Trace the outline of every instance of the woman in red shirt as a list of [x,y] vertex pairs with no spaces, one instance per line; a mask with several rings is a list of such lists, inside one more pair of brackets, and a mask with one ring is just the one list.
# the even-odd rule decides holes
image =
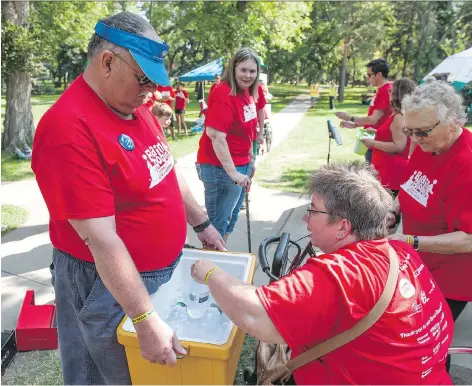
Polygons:
[[200,140],[197,156],[197,172],[204,185],[205,191],[205,204],[211,222],[226,240],[234,228],[242,202],[242,191],[248,187],[255,170],[251,148],[255,137],[257,122],[257,110],[262,107],[258,103],[258,81],[260,68],[258,56],[249,48],[240,48],[229,63],[221,84],[213,89],[208,100],[208,108],[205,123],[205,130]]
[[209,260],[199,261],[192,266],[192,277],[200,283],[206,283],[215,301],[226,315],[244,331],[267,343],[287,344],[292,351],[292,359],[332,337],[349,330],[374,307],[386,286],[390,263],[390,245],[395,251],[399,260],[397,283],[393,297],[383,315],[368,330],[352,341],[295,370],[293,374],[297,385],[324,384],[344,385],[349,384],[453,384],[445,369],[445,358],[453,336],[453,321],[444,297],[418,255],[411,246],[399,241],[388,242],[386,222],[393,200],[375,176],[371,166],[357,161],[346,164],[328,164],[316,171],[310,182],[311,202],[304,217],[313,244],[325,252],[317,257],[309,258],[305,264],[286,276],[266,286],[256,287],[231,276]]
[[416,86],[414,82],[407,78],[401,78],[393,83],[393,87],[389,90],[392,113],[389,117],[377,130],[375,140],[369,138],[361,139],[366,147],[373,149],[372,158],[371,163],[378,172],[379,178],[384,187],[390,189],[395,197],[397,196],[399,191],[401,182],[407,166],[410,147],[410,139],[401,131],[405,126],[404,118],[401,112],[402,101],[404,96],[411,93]]
[[[462,127],[466,119],[465,109],[460,96],[453,87],[442,81],[433,80],[417,87],[412,94],[405,97],[402,104],[406,125],[404,131],[418,145],[411,155],[395,207],[396,215],[402,213],[404,234],[393,234],[390,238],[409,242],[419,253],[446,298],[455,321],[468,303],[472,300],[472,287],[470,283],[472,270],[472,132]],[[389,220],[393,224],[393,214]]]

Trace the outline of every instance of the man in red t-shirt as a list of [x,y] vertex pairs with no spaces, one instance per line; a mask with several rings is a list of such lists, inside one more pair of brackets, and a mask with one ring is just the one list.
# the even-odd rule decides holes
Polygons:
[[[374,59],[366,65],[367,69],[367,75],[370,86],[378,88],[370,104],[367,117],[354,117],[345,112],[337,112],[336,116],[344,121],[341,122],[341,127],[350,128],[354,128],[362,126],[370,131],[375,132],[377,128],[381,126],[388,118],[391,113],[390,100],[389,93],[393,85],[388,81],[389,65],[384,59]],[[365,156],[366,161],[370,162],[372,154],[372,150],[369,148]]]
[[122,12],[98,22],[88,48],[88,66],[44,115],[40,121],[34,138],[32,167],[50,215],[50,237],[54,247],[53,258],[59,344],[65,384],[131,384],[124,348],[117,342],[116,328],[126,313],[134,323],[142,356],[151,362],[172,364],[176,362],[176,354],[186,354],[172,330],[153,309],[150,295],[169,279],[178,262],[186,237],[187,222],[194,226],[200,240],[221,250],[225,250],[223,240],[194,199],[183,179],[174,169],[174,159],[156,119],[143,103],[146,96],[156,88],[156,83],[169,83],[163,62],[169,47],[161,41],[150,24],[139,15]]
[[188,92],[184,89],[184,85],[182,82],[178,82],[177,89],[175,92],[175,109],[176,119],[178,127],[178,134],[180,135],[181,131],[181,127],[183,124],[184,128],[185,136],[188,135],[186,122],[184,117],[185,113],[185,109],[188,102],[189,104],[189,96]]
[[231,276],[210,261],[198,261],[192,267],[192,275],[197,282],[206,283],[217,304],[231,320],[249,334],[267,343],[288,344],[294,358],[331,338],[351,329],[373,309],[385,289],[392,259],[398,256],[396,287],[385,311],[372,326],[355,339],[295,370],[294,377],[297,384],[453,384],[445,368],[445,360],[453,335],[453,323],[451,313],[439,288],[416,252],[405,243],[397,241],[389,243],[386,239],[387,233],[386,220],[393,203],[391,197],[376,178],[373,168],[357,161],[345,164],[328,164],[318,170],[309,183],[312,194],[311,202],[304,219],[311,234],[311,243],[326,252],[316,257],[309,258],[306,264],[269,285],[257,288]]
[[208,98],[209,96],[215,87],[221,83],[221,76],[219,74],[215,74],[215,78],[213,83],[211,87],[210,88],[208,95]]

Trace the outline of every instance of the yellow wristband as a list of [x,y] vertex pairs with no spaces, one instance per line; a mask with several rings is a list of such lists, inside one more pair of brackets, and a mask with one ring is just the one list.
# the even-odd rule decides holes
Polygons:
[[213,268],[206,273],[204,280],[205,284],[209,285],[208,284],[208,281],[211,274],[216,271],[219,270],[219,267],[214,267],[216,268]]
[[411,246],[413,246],[413,237],[411,235],[407,235],[407,243]]
[[133,318],[131,319],[133,324],[136,324],[141,322],[147,319],[155,310],[152,307],[152,309],[145,313],[135,318]]

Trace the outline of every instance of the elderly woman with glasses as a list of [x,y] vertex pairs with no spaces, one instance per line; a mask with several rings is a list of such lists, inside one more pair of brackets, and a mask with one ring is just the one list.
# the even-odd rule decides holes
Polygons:
[[[406,127],[402,130],[418,145],[411,155],[404,180],[395,207],[395,215],[401,214],[403,218],[403,234],[394,234],[389,238],[406,241],[417,250],[445,296],[453,314],[454,320],[458,318],[468,302],[472,300],[472,286],[470,280],[472,273],[472,133],[463,127],[466,117],[462,100],[453,87],[442,81],[433,80],[416,88],[412,94],[405,97],[402,104]],[[393,223],[393,214],[389,220]]]
[[[371,166],[358,161],[347,164],[328,164],[319,169],[309,181],[311,203],[304,217],[313,244],[325,253],[308,259],[306,264],[271,284],[257,288],[231,276],[208,260],[196,262],[192,267],[192,275],[196,281],[207,284],[216,303],[233,322],[246,332],[267,343],[288,344],[292,351],[292,359],[311,348],[338,334],[349,330],[374,307],[386,286],[391,257],[398,256],[400,268],[396,288],[386,311],[372,327],[351,342],[295,370],[294,377],[297,384],[383,384],[387,379],[390,384],[451,384],[451,379],[446,372],[444,360],[452,340],[453,326],[452,317],[444,298],[427,269],[422,269],[423,263],[412,247],[402,242],[387,240],[387,218],[394,201],[377,179]],[[425,325],[436,326],[430,336],[423,330]]]

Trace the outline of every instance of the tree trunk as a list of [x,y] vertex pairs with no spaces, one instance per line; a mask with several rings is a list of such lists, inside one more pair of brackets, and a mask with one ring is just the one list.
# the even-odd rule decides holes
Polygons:
[[[31,146],[34,132],[34,125],[30,98],[31,94],[31,79],[30,74],[24,71],[19,70],[7,75],[6,84],[7,84],[6,103],[6,108],[4,124],[4,132],[2,136],[2,149],[8,153],[14,153],[16,147],[22,150]],[[28,1],[10,1],[6,2],[2,2],[2,11],[5,21],[9,21],[19,25],[25,26],[29,12],[29,5]]]
[[33,138],[34,126],[30,100],[31,90],[30,74],[25,72],[16,72],[9,75],[7,82],[6,105],[6,111],[4,125],[5,130],[2,136],[2,149],[9,153],[14,153],[15,148],[24,149],[31,146]]
[[338,101],[343,103],[344,99],[344,90],[346,82],[346,70],[348,55],[349,38],[347,36],[344,40],[344,47],[343,58],[340,69],[339,90]]

